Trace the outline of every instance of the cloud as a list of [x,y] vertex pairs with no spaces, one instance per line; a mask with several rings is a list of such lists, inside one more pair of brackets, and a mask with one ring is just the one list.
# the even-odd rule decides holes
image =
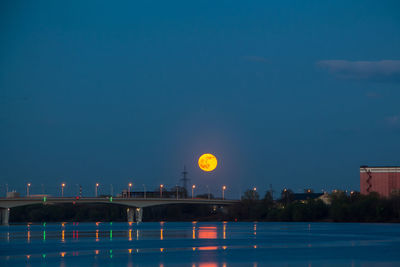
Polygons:
[[370,91],[366,93],[366,97],[374,99],[382,97],[381,96],[381,95],[375,92],[372,92]]
[[395,116],[386,117],[385,119],[387,123],[391,126],[396,126],[400,125],[400,117],[399,115],[395,115]]
[[320,68],[328,70],[328,72],[340,78],[350,79],[365,80],[377,81],[386,82],[400,82],[400,60],[392,60],[370,61],[358,61],[336,60],[325,60],[317,62],[317,64]]
[[244,56],[243,59],[247,61],[256,62],[267,62],[269,61],[265,58],[260,56]]

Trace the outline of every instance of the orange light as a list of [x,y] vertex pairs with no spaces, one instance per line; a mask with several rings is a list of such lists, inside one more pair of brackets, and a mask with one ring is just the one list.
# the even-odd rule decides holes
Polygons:
[[165,185],[161,184],[160,187],[163,188],[164,186]]
[[214,262],[207,262],[203,263],[199,263],[198,267],[218,267],[218,264]]
[[130,186],[128,187],[132,187],[132,183],[127,184]]
[[223,186],[222,189],[225,190],[226,190],[226,186]]
[[62,257],[64,257],[66,254],[66,252],[61,252],[60,255]]
[[192,185],[193,190],[195,188],[197,187],[194,185]]
[[216,239],[217,237],[217,227],[199,227],[198,234],[198,238],[203,239]]
[[95,254],[98,255],[99,254],[99,250],[95,250]]
[[258,189],[255,187],[254,186],[253,191],[256,191]]
[[62,187],[66,187],[64,186],[67,184],[63,183],[61,185]]
[[31,183],[28,183],[27,186],[30,187],[31,185]]
[[197,249],[202,250],[216,250],[219,248],[216,246],[206,246],[204,247],[200,247]]
[[132,254],[132,249],[128,249],[129,254]]
[[99,185],[99,183],[96,183],[96,187],[100,186]]

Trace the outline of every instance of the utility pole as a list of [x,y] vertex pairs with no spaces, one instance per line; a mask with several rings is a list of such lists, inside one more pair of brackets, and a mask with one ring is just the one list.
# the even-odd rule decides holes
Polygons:
[[30,195],[30,189],[31,183],[27,183],[27,187],[26,188],[27,192],[28,193],[26,194],[28,198]]
[[184,164],[184,168],[182,173],[182,177],[181,181],[183,182],[183,187],[187,193],[187,185],[190,179],[187,178],[188,171],[187,173],[186,168],[186,167]]

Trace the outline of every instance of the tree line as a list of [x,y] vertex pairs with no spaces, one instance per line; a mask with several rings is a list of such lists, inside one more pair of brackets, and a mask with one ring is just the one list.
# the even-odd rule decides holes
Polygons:
[[[329,204],[320,199],[308,199],[300,201],[294,199],[295,194],[290,190],[285,189],[278,200],[274,200],[269,190],[261,199],[259,193],[254,190],[248,190],[244,193],[240,202],[234,205],[224,207],[205,205],[182,204],[148,207],[143,210],[143,221],[267,221],[284,221],[288,222],[305,221],[359,222],[400,222],[400,195],[393,195],[389,198],[381,197],[375,192],[368,195],[362,195],[358,193],[347,194],[343,192],[332,193],[329,197]],[[10,222],[45,222],[78,221],[82,222],[97,221],[127,221],[126,207],[113,204],[77,204],[59,204],[55,205],[49,204],[44,205],[40,204],[35,205],[12,208],[10,215]],[[196,196],[205,198],[214,197],[206,194]]]
[[346,222],[400,222],[400,195],[396,194],[392,195],[388,198],[384,197],[380,197],[378,193],[373,192],[367,195],[362,195],[356,191],[349,194],[339,191],[329,195],[329,203],[325,203],[322,199],[311,199],[300,201],[295,201],[293,192],[286,189],[282,191],[280,199],[275,202],[272,198],[272,194],[268,191],[261,200],[258,193],[252,190],[247,190],[242,198],[240,203],[231,207],[228,213],[230,215],[229,220],[252,221],[319,221]]

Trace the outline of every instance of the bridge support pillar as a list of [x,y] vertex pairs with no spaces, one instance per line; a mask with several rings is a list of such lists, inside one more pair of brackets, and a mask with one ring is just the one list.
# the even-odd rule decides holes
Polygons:
[[8,225],[9,223],[9,219],[10,209],[8,208],[0,208],[0,219],[1,225]]
[[143,208],[136,208],[136,215],[135,213],[136,217],[136,222],[142,222],[143,214]]
[[135,212],[134,208],[130,207],[128,208],[127,209],[127,221],[130,222],[134,222],[134,212]]

